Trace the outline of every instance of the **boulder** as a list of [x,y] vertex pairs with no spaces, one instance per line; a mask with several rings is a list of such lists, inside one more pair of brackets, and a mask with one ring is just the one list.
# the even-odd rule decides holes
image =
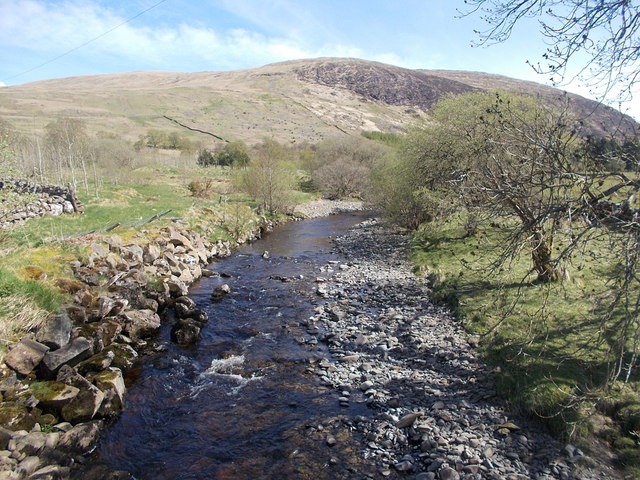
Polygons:
[[218,302],[220,301],[228,295],[231,291],[231,289],[228,284],[224,284],[219,286],[214,289],[211,295],[211,300]]
[[46,447],[47,441],[47,434],[43,432],[34,431],[22,436],[16,436],[10,444],[9,447],[17,456],[32,456],[37,455]]
[[21,430],[30,431],[34,427],[36,420],[34,416],[23,406],[14,405],[3,403],[5,404],[0,404],[0,426],[11,431],[17,431]]
[[59,446],[64,450],[74,453],[83,454],[92,450],[97,443],[101,431],[103,427],[103,421],[97,420],[76,425],[61,436]]
[[85,324],[81,328],[77,329],[78,336],[82,336],[86,338],[91,339],[94,353],[98,353],[105,347],[111,344],[122,331],[122,325],[114,318],[105,318],[102,322]]
[[60,480],[69,478],[70,471],[70,467],[63,466],[57,465],[48,465],[37,470],[30,475],[29,474],[28,480]]
[[76,367],[77,371],[82,375],[85,375],[89,373],[93,373],[102,371],[106,369],[112,364],[116,354],[112,351],[104,351],[104,350],[79,363]]
[[128,263],[131,265],[135,265],[143,263],[143,248],[136,244],[131,244],[121,248],[120,253],[121,257]]
[[65,308],[67,314],[74,323],[78,324],[82,324],[87,322],[87,316],[86,309],[81,306],[75,305],[66,305]]
[[11,439],[13,435],[11,431],[6,429],[2,427],[0,427],[0,450],[6,450],[9,442]]
[[183,246],[191,251],[194,248],[192,243],[186,236],[171,227],[167,227],[168,238],[168,242],[176,246]]
[[104,257],[108,255],[110,251],[108,248],[96,243],[91,243],[90,247],[93,251],[96,254],[100,257]]
[[190,309],[195,308],[197,304],[194,300],[187,296],[182,296],[177,298],[173,301],[174,305],[174,306],[183,305],[186,309]]
[[182,281],[176,278],[172,278],[166,282],[171,297],[177,297],[184,296],[188,294],[188,286]]
[[43,372],[46,377],[50,378],[64,365],[68,365],[73,366],[92,355],[92,344],[86,337],[78,337],[64,347],[52,352],[48,352],[44,357],[42,361]]
[[41,343],[47,346],[52,350],[56,350],[69,344],[72,326],[72,322],[68,314],[63,313],[61,314],[49,317],[44,327],[37,334],[36,339]]
[[25,337],[10,350],[5,356],[4,360],[5,364],[17,372],[23,375],[28,375],[45,357],[49,349],[49,347],[32,339]]
[[57,380],[64,383],[75,387],[79,389],[79,393],[69,402],[64,405],[61,410],[62,418],[66,421],[75,424],[88,421],[94,418],[104,398],[104,393],[91,383],[84,377],[76,372],[72,367],[65,365],[60,369]]
[[104,398],[102,403],[98,412],[100,416],[108,418],[116,416],[120,414],[124,408],[124,399],[126,391],[125,384],[121,369],[115,368],[109,368],[93,376],[92,380],[95,386],[104,393]]
[[143,249],[143,259],[145,264],[151,264],[160,257],[161,252],[159,246],[152,244],[147,244]]
[[161,324],[160,318],[155,311],[144,309],[142,310],[132,310],[126,311],[122,314],[126,320],[124,331],[134,340],[138,340],[149,336],[157,331]]
[[29,387],[32,393],[37,400],[40,407],[51,409],[58,411],[67,403],[77,396],[79,392],[79,389],[73,386],[61,382],[53,381],[46,381],[44,382],[33,382]]
[[172,339],[179,345],[188,345],[196,343],[198,341],[200,333],[200,328],[195,320],[188,318],[186,319],[178,319],[171,332]]
[[138,356],[137,352],[130,346],[125,344],[115,343],[105,348],[105,351],[110,351],[115,354],[111,367],[115,367],[125,372],[132,368]]
[[114,307],[115,303],[115,300],[109,297],[105,296],[100,296],[98,299],[98,307],[96,311],[96,316],[100,319],[108,316]]

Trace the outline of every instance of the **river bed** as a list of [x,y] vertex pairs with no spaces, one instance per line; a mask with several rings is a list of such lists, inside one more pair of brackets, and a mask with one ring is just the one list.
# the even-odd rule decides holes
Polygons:
[[[190,296],[208,313],[209,321],[201,333],[202,338],[196,346],[186,349],[170,342],[170,321],[161,330],[159,341],[163,351],[144,358],[136,370],[128,393],[126,411],[105,433],[95,458],[112,468],[129,471],[138,479],[180,479],[335,478],[335,471],[326,470],[327,465],[340,463],[348,473],[350,463],[359,461],[352,453],[353,442],[340,442],[345,448],[331,446],[332,441],[322,434],[324,424],[345,415],[350,417],[369,414],[364,403],[350,402],[349,406],[341,406],[329,389],[322,386],[308,366],[328,356],[325,345],[315,340],[319,329],[308,321],[314,315],[312,299],[329,270],[340,267],[341,260],[332,248],[331,237],[341,234],[367,216],[362,213],[351,213],[285,224],[259,241],[210,266],[219,276],[205,278],[192,286]],[[221,284],[229,284],[232,292],[218,303],[210,299],[211,292]],[[367,466],[358,466],[361,473],[367,470]]]

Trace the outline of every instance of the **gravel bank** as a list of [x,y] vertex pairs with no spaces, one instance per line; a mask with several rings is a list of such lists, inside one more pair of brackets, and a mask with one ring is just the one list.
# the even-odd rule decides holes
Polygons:
[[321,199],[296,206],[293,212],[305,218],[313,218],[326,216],[339,213],[343,213],[364,210],[363,202],[359,201],[351,201],[333,200]]
[[[321,360],[314,367],[322,383],[336,391],[336,401],[345,407],[354,402],[366,403],[373,412],[372,417],[343,418],[343,428],[359,432],[364,439],[364,450],[356,453],[375,465],[380,478],[443,479],[601,479],[620,478],[607,466],[599,464],[572,445],[563,445],[552,439],[535,423],[508,414],[495,394],[491,373],[476,355],[468,338],[446,309],[430,303],[428,287],[412,274],[405,258],[407,244],[405,236],[383,229],[374,219],[359,225],[348,234],[336,240],[337,249],[349,260],[343,264],[330,264],[323,267],[317,290],[320,300],[309,326],[321,325],[325,331],[319,338],[326,343],[336,361]],[[335,442],[335,435],[326,442]]]

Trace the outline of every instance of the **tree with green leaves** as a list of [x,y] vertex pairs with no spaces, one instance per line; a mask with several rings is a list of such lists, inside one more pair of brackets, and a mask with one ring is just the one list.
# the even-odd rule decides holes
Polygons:
[[[628,376],[636,364],[640,342],[640,286],[638,273],[640,245],[640,210],[637,197],[640,185],[636,175],[604,168],[602,162],[585,153],[585,143],[580,134],[581,123],[572,118],[570,105],[567,100],[552,108],[531,98],[505,94],[471,93],[445,99],[435,106],[432,124],[410,134],[401,153],[394,181],[400,180],[399,186],[388,190],[398,192],[401,198],[413,199],[421,218],[431,220],[446,217],[455,209],[467,212],[485,228],[500,224],[501,242],[489,256],[488,279],[526,250],[532,258],[532,271],[542,283],[556,281],[571,261],[587,256],[603,267],[598,273],[609,288],[596,299],[603,326],[615,324],[616,335],[610,335],[611,365],[610,379],[617,379],[622,372]],[[608,249],[594,248],[604,244],[608,244]]]
[[517,219],[509,242],[504,244],[504,251],[494,266],[499,266],[522,250],[524,245],[529,244],[533,267],[540,281],[555,281],[558,276],[551,252],[555,225],[576,200],[568,198],[575,184],[573,173],[576,147],[579,143],[567,105],[560,109],[546,107],[532,98],[506,94],[473,93],[444,99],[436,107],[433,114],[434,124],[410,135],[404,150],[406,181],[410,182],[413,196],[427,211],[422,214],[423,218],[432,219],[448,215],[455,206],[466,208],[473,219]]

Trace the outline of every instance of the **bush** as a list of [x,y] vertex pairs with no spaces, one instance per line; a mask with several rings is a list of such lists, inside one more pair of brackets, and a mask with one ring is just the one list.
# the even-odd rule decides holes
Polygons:
[[235,179],[235,184],[238,189],[250,195],[260,203],[262,208],[270,214],[287,213],[295,203],[292,192],[296,182],[295,169],[290,161],[291,152],[274,140],[266,139],[257,146],[249,168],[239,173]]
[[317,146],[316,158],[312,168],[312,176],[314,184],[326,197],[333,199],[355,196],[361,196],[368,187],[370,174],[373,168],[387,153],[388,149],[379,143],[360,137],[338,137],[323,141]]
[[237,168],[245,167],[249,164],[250,160],[246,145],[242,142],[231,142],[226,144],[221,148],[213,152],[206,149],[201,150],[198,155],[197,162],[198,165],[206,167],[211,166],[227,166]]
[[190,182],[187,187],[191,193],[194,197],[207,199],[210,198],[213,192],[213,180],[208,178],[200,180],[195,180]]
[[331,163],[324,165],[314,172],[313,177],[313,182],[322,192],[325,197],[331,199],[337,199],[355,196],[359,196],[367,186],[370,169],[364,165],[339,159]]

